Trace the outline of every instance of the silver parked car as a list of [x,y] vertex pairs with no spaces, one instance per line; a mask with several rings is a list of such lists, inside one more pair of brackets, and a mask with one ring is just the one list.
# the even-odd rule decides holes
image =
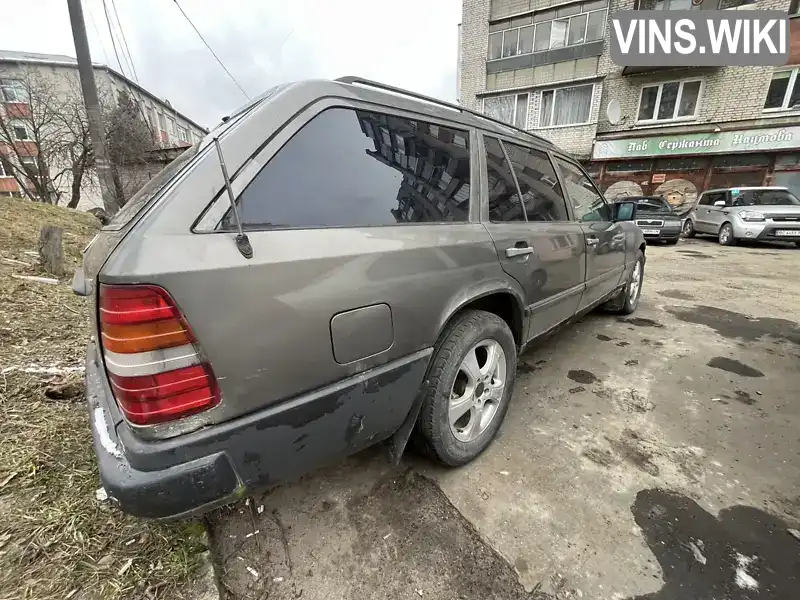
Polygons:
[[464,108],[366,80],[345,78],[335,81],[309,81],[277,87],[227,119],[135,195],[88,247],[72,287],[91,298],[94,334],[88,349],[86,379],[93,434],[102,482],[110,499],[125,511],[145,517],[166,518],[196,514],[385,440],[396,462],[412,434],[433,457],[449,465],[463,465],[482,452],[498,432],[512,396],[519,352],[532,340],[598,305],[625,315],[637,309],[644,275],[646,243],[633,221],[636,203],[609,205],[576,161],[546,140]]
[[796,246],[800,246],[800,200],[786,188],[778,187],[743,187],[710,190],[703,193],[683,224],[683,232],[688,238],[700,233],[712,234],[718,237],[720,243],[724,245],[734,245],[739,240],[780,241],[793,241]]

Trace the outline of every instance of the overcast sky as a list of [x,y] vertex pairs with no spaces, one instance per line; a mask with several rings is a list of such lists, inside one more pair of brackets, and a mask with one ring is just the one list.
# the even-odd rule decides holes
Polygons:
[[[457,26],[461,17],[461,0],[287,0],[179,0],[181,6],[251,98],[277,83],[308,78],[359,75],[448,100],[456,100]],[[140,83],[156,95],[169,100],[175,108],[207,127],[216,124],[220,118],[245,102],[245,98],[220,67],[181,14],[173,0],[114,0]],[[25,3],[18,2],[0,18],[0,48],[10,50],[75,55],[66,0],[37,0]],[[101,0],[82,0],[93,61],[105,63],[118,69]],[[131,70],[122,55],[121,40],[110,0],[106,0],[125,74],[132,78]]]

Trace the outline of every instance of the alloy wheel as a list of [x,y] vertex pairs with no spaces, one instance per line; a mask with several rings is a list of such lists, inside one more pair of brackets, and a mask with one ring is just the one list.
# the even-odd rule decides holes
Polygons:
[[641,284],[642,266],[641,261],[638,261],[635,266],[631,278],[628,294],[628,299],[631,305],[635,305],[638,300],[638,296]]
[[451,431],[456,439],[462,442],[471,442],[487,429],[497,413],[504,396],[507,372],[507,362],[502,346],[496,340],[488,339],[475,344],[467,353],[458,369],[451,391],[448,409],[448,417]]

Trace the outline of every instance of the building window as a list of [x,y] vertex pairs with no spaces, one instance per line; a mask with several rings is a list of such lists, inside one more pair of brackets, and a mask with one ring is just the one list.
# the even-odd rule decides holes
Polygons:
[[27,174],[36,174],[38,171],[38,167],[36,158],[29,156],[24,156],[19,159],[21,164],[23,168]]
[[691,120],[696,118],[701,90],[701,79],[691,81],[674,81],[652,86],[646,86],[642,88],[640,98],[637,122],[648,122],[682,120]]
[[788,14],[791,15],[797,15],[800,11],[800,0],[791,0],[789,7]]
[[185,142],[189,142],[189,137],[188,132],[186,128],[181,126],[178,126],[178,136],[181,141]]
[[27,103],[29,100],[27,90],[22,80],[8,79],[0,79],[0,96],[4,102],[10,102]]
[[13,121],[9,121],[8,125],[13,139],[16,141],[27,141],[32,140],[28,130],[27,125],[24,121],[14,120]]
[[5,159],[0,158],[0,177],[9,177],[13,176],[10,166],[6,165]]
[[580,86],[559,88],[552,90],[546,90],[541,93],[541,102],[539,112],[539,128],[585,124],[589,122],[590,118],[594,84]]
[[483,100],[483,110],[484,114],[523,129],[526,129],[529,98],[529,93],[522,94],[490,97]]
[[166,132],[167,129],[166,124],[166,119],[163,113],[159,113],[158,115],[159,123],[160,130]]
[[550,10],[537,12],[532,17],[523,17],[492,24],[490,30],[488,49],[488,60],[495,60],[508,57],[587,43],[603,39],[607,17],[606,0],[597,0],[590,2],[576,3]]
[[691,0],[659,0],[655,3],[654,10],[693,10],[693,4]]
[[797,81],[798,68],[790,70],[786,70],[774,72],[768,89],[763,111],[776,111],[792,109],[796,107],[800,108],[800,86]]

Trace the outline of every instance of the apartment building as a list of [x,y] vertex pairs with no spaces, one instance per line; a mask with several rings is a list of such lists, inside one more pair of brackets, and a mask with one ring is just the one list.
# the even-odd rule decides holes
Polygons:
[[[0,50],[0,118],[8,124],[18,151],[13,153],[24,166],[33,165],[38,152],[32,131],[33,121],[30,103],[38,101],[29,97],[30,83],[34,78],[48,95],[75,95],[80,86],[76,60],[70,56]],[[101,64],[94,64],[95,78],[101,100],[107,104],[115,103],[124,93],[135,102],[143,119],[150,130],[158,158],[165,152],[190,146],[200,140],[208,130],[174,108],[169,101],[158,97],[112,68]],[[31,195],[31,190],[23,190],[18,179],[12,176],[11,155],[5,143],[0,143],[0,195],[13,196]],[[80,208],[85,210],[103,205],[100,190],[92,172],[82,190]],[[64,196],[69,197],[70,176],[62,176],[57,179],[58,188],[64,188]],[[63,169],[64,165],[52,164],[50,170]]]
[[792,16],[798,13],[799,0],[595,0],[581,1],[543,0],[464,0],[459,49],[460,99],[463,104],[543,136],[578,157],[608,197],[637,194],[661,194],[677,207],[691,203],[702,190],[725,186],[786,185],[800,194],[800,95],[800,19],[790,19],[791,59],[785,67],[622,68],[610,61],[609,16],[619,10],[709,10],[768,9],[785,11]]

